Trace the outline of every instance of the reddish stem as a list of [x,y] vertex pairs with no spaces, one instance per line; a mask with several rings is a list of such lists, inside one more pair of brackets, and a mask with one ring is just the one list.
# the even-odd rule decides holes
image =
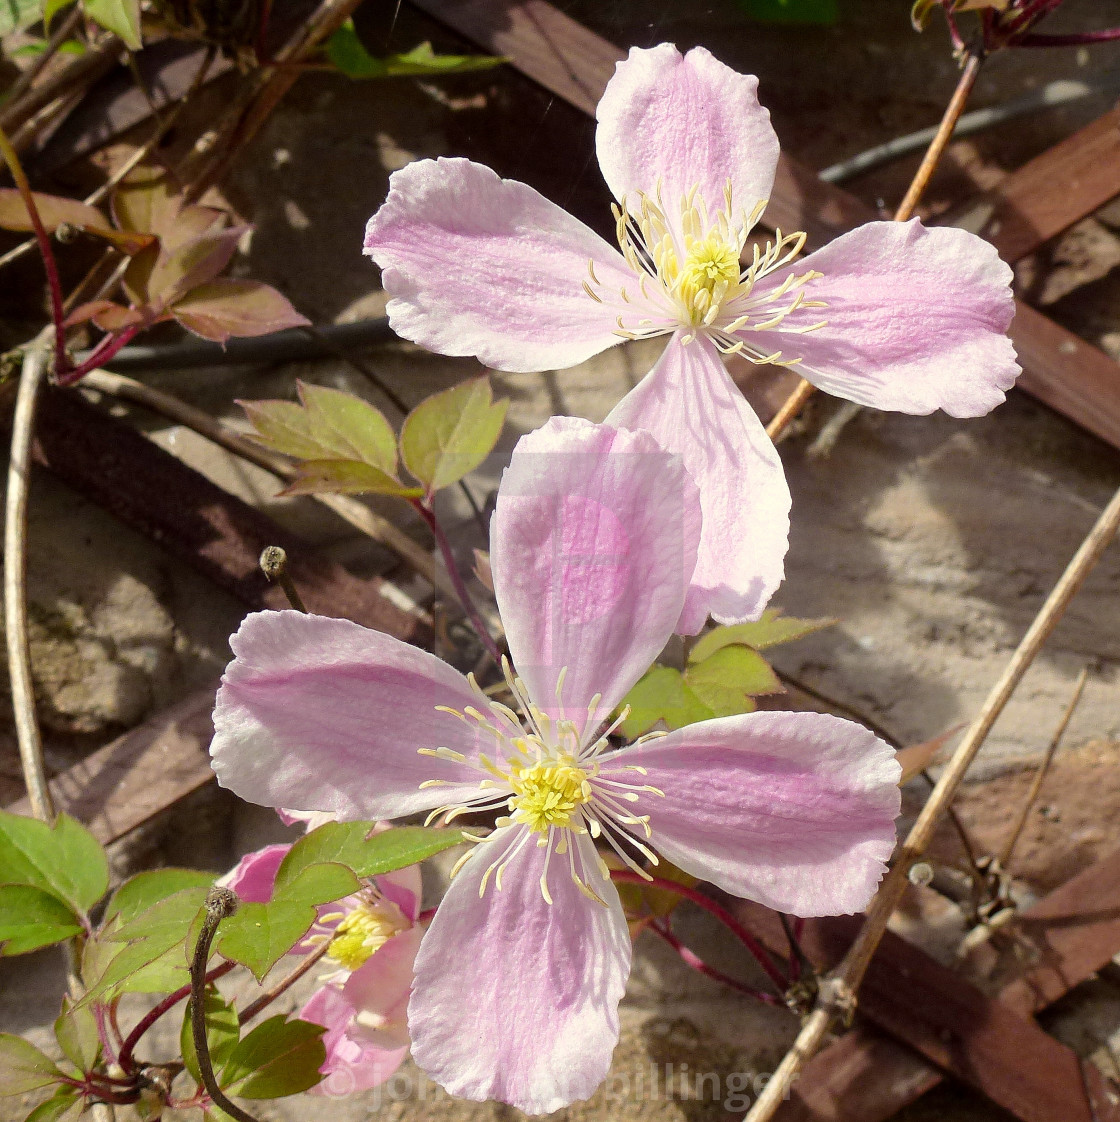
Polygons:
[[778,997],[742,983],[710,966],[678,939],[667,925],[655,920],[649,927],[653,931],[675,950],[686,965],[700,973],[717,981],[745,995],[771,1005],[778,1006],[784,1004]]
[[66,386],[74,384],[86,374],[110,360],[122,349],[142,330],[145,325],[137,324],[126,328],[116,334],[110,334],[103,337],[82,363],[57,379],[59,385]]
[[[191,987],[188,983],[167,996],[158,1003],[136,1024],[122,1044],[118,1058],[119,1065],[126,1071],[131,1071],[134,1050],[140,1040],[156,1021],[176,1005],[190,996]],[[212,982],[231,972],[237,965],[231,961],[225,961],[209,971],[206,976],[207,983]]]
[[712,898],[694,888],[672,881],[656,877],[644,876],[631,870],[611,870],[611,879],[621,883],[634,884],[668,892],[686,899],[707,911],[726,926],[747,948],[776,987],[779,994],[785,993],[787,981],[763,947],[735,916]]
[[325,942],[319,949],[307,956],[302,964],[288,975],[272,989],[261,996],[239,1013],[239,1022],[243,1025],[256,1016],[306,974],[326,955],[330,945]]
[[0,128],[0,153],[8,167],[28,213],[45,270],[50,298],[52,319],[55,330],[55,373],[59,378],[69,370],[69,359],[65,348],[64,305],[60,277],[49,239],[38,211],[30,185],[16,152],[4,131]]
[[422,500],[412,500],[412,504],[430,528],[444,561],[451,581],[461,605],[484,647],[500,668],[502,660],[501,652],[481,617],[467,589],[457,564],[449,542],[433,511]]

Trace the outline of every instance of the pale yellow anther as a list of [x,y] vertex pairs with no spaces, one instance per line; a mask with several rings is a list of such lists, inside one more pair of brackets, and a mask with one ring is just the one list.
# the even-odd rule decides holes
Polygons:
[[368,903],[362,901],[340,920],[328,945],[326,955],[344,969],[353,972],[360,968],[382,946],[390,939],[410,926],[398,907],[389,901]]

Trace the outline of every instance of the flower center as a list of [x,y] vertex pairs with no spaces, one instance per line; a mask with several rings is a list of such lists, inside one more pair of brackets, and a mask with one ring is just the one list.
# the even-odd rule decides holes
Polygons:
[[345,969],[351,972],[358,970],[376,951],[393,937],[408,927],[407,921],[396,905],[386,901],[372,903],[360,902],[341,919],[328,946],[327,955]]
[[508,803],[514,819],[526,825],[535,832],[547,834],[550,827],[567,828],[573,824],[573,817],[578,818],[579,808],[590,801],[592,793],[588,772],[577,765],[575,758],[565,753],[556,759],[539,762],[528,767],[512,763],[508,781],[514,792]]

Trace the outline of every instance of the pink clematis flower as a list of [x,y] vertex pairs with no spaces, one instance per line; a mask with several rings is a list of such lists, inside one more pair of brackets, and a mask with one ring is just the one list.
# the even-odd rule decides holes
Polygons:
[[506,677],[519,712],[495,701],[437,657],[350,622],[281,611],[251,614],[231,641],[235,654],[218,696],[212,758],[220,782],[248,800],[363,818],[498,810],[497,828],[465,856],[421,944],[408,1016],[415,1062],[452,1094],[479,1100],[498,1099],[531,1113],[547,1113],[591,1094],[606,1074],[619,1029],[617,1008],[629,974],[631,947],[624,915],[597,842],[639,872],[658,855],[734,894],[801,915],[847,913],[867,904],[893,846],[900,770],[889,747],[860,725],[828,715],[765,712],[709,721],[615,749],[607,719],[667,642],[682,609],[700,539],[699,492],[681,464],[648,434],[556,417],[518,443],[499,490],[490,543],[494,588],[517,673]]
[[720,355],[738,354],[752,362],[788,364],[821,389],[865,405],[923,415],[939,408],[961,418],[985,414],[1002,400],[1020,372],[1006,331],[1014,314],[1010,271],[991,246],[969,232],[910,223],[870,222],[796,263],[805,235],[779,233],[763,249],[747,245],[772,190],[780,145],[757,95],[757,78],[732,71],[700,47],[683,56],[670,43],[649,50],[632,49],[609,83],[598,107],[597,150],[600,168],[616,200],[618,250],[531,188],[465,159],[423,160],[392,174],[387,201],[368,223],[364,249],[381,266],[391,325],[400,335],[443,354],[475,356],[498,370],[527,371],[572,366],[626,339],[668,336],[668,345],[655,367],[608,415],[608,424],[650,431],[670,451],[678,452],[700,487],[704,518],[699,557],[678,631],[693,634],[710,614],[722,624],[757,618],[782,579],[791,499],[776,450],[725,369]]
[[[291,953],[307,954],[327,943],[324,981],[300,1011],[299,1018],[325,1027],[326,1060],[320,1070],[325,1078],[313,1089],[316,1093],[338,1096],[377,1087],[395,1073],[409,1050],[406,1010],[422,930],[417,924],[421,894],[419,867],[412,866],[378,877],[363,891],[319,909],[319,919],[309,934]],[[247,855],[222,882],[244,900],[264,903],[271,898],[276,872],[291,846],[277,843]]]

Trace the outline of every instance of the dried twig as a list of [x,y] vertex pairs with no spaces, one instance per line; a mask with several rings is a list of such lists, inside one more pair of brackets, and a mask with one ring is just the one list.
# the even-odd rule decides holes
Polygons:
[[903,844],[868,911],[863,927],[842,962],[822,982],[822,998],[747,1117],[747,1122],[764,1122],[772,1118],[791,1082],[819,1048],[837,1011],[854,1003],[854,995],[887,928],[887,923],[905,890],[911,868],[922,857],[943,814],[1001,712],[1080,587],[1120,528],[1120,489],[1105,508],[1051,592],[942,773],[938,783]]
[[44,765],[41,736],[36,716],[30,658],[26,593],[27,551],[27,513],[32,434],[37,396],[50,366],[43,346],[33,346],[26,355],[21,373],[13,422],[6,500],[4,546],[4,567],[5,627],[14,720],[22,768],[33,813],[40,820],[53,821],[55,811]]
[[[936,134],[929,146],[904,198],[893,216],[893,221],[902,222],[911,218],[949,142],[977,79],[983,59],[981,54],[974,52],[969,54],[953,95],[944,113]],[[765,430],[771,439],[777,441],[800,412],[815,391],[813,386],[802,378]]]

